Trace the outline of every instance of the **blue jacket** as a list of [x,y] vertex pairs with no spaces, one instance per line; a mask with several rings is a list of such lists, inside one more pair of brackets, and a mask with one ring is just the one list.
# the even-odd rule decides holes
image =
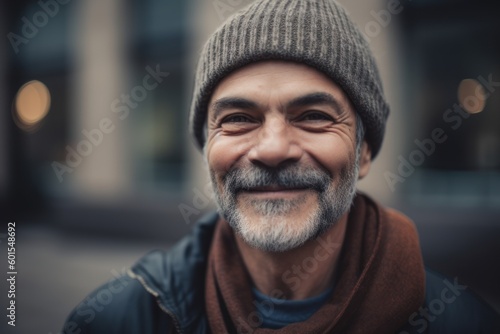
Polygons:
[[[101,333],[105,334],[210,333],[205,313],[204,289],[207,258],[215,224],[219,216],[215,212],[202,218],[194,228],[192,232],[171,249],[167,251],[153,251],[141,259],[124,275],[109,282],[96,290],[73,310],[64,325],[63,334]],[[500,334],[499,326],[494,329],[494,324],[498,319],[498,315],[466,288],[455,281],[426,269],[426,296],[424,305],[411,316],[407,325],[397,333],[404,334],[409,333]]]

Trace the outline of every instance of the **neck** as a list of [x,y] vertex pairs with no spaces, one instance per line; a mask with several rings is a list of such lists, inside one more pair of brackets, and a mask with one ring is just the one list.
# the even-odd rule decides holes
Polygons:
[[309,298],[320,294],[332,285],[337,272],[338,263],[344,239],[347,222],[347,212],[328,230],[316,239],[309,240],[300,247],[284,252],[267,252],[251,247],[237,234],[236,241],[246,268],[256,288],[264,294],[281,299],[296,300]]

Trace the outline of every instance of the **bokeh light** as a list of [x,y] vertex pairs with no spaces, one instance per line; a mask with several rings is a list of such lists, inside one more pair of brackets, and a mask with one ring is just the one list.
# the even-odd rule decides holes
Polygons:
[[471,114],[479,113],[479,112],[483,111],[486,105],[486,101],[487,97],[484,88],[481,83],[474,79],[465,79],[460,82],[458,90],[458,99],[460,104],[464,110]]
[[21,87],[18,92],[15,99],[15,112],[14,117],[17,125],[21,127],[24,130],[29,130],[36,126],[47,114],[49,110],[51,102],[51,98],[50,93],[45,84],[37,80],[33,80],[28,82]]

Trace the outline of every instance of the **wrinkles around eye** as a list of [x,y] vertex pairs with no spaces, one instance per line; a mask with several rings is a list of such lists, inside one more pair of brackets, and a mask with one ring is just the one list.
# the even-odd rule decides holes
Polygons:
[[253,122],[253,120],[252,120],[247,116],[239,114],[240,115],[234,115],[228,116],[222,119],[220,123],[222,124],[227,123],[242,123]]
[[308,112],[304,114],[300,117],[299,116],[298,121],[323,121],[334,122],[333,118],[329,115],[322,112],[312,111],[314,112]]

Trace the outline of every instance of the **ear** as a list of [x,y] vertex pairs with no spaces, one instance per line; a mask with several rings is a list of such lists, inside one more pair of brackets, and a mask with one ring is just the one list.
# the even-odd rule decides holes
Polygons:
[[371,165],[371,150],[369,146],[366,141],[367,140],[363,140],[363,141],[360,154],[359,168],[359,172],[358,179],[360,180],[365,177],[368,173],[370,169]]

